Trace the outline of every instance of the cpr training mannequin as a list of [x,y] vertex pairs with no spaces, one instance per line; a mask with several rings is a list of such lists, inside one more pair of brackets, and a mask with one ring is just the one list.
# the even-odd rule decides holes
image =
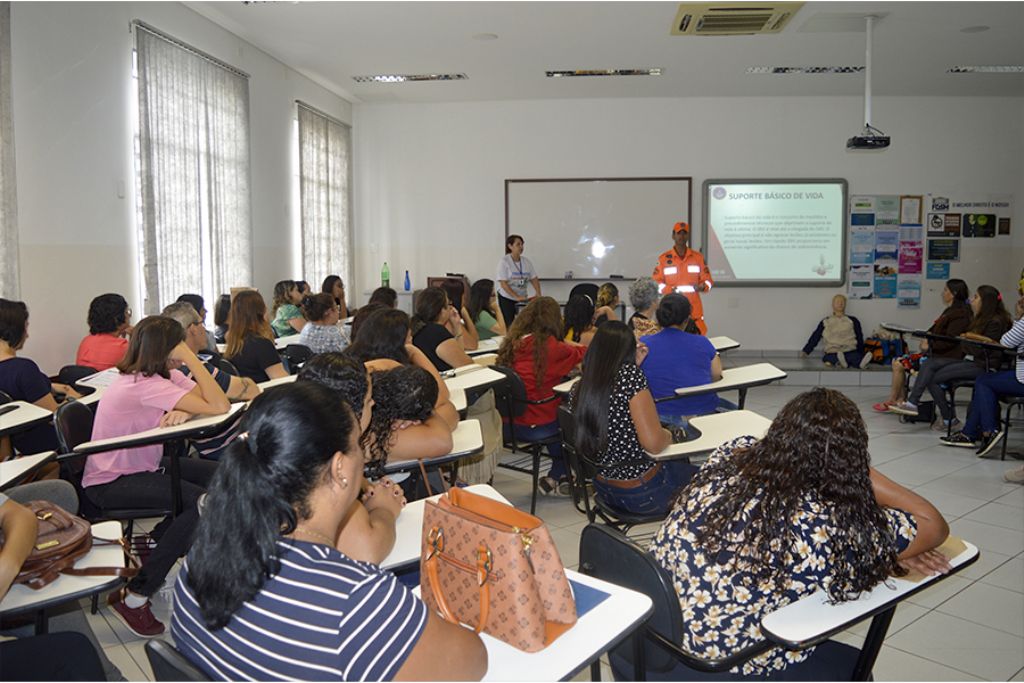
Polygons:
[[837,365],[845,368],[852,366],[864,368],[870,363],[873,355],[865,352],[861,326],[858,319],[845,313],[847,299],[843,294],[836,294],[832,300],[832,314],[822,319],[802,350],[802,356],[807,357],[824,338],[824,350],[823,361],[827,367]]

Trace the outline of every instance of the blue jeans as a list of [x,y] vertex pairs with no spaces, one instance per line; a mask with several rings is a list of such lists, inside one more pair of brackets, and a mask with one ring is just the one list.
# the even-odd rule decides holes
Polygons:
[[[864,352],[855,351],[842,352],[845,357],[848,366],[856,368],[858,367],[864,355]],[[838,352],[834,353],[824,353],[822,359],[823,363],[830,363],[834,365],[838,365]]]
[[981,374],[975,381],[973,394],[963,432],[967,436],[973,439],[978,439],[982,433],[989,434],[998,431],[1000,422],[998,396],[1024,396],[1024,385],[1017,381],[1014,370]]
[[[543,425],[530,426],[522,425],[515,425],[515,436],[517,440],[528,442],[539,441],[557,436],[561,433],[557,420]],[[564,459],[562,454],[561,441],[557,440],[546,445],[552,461],[550,469],[546,475],[558,480],[567,475]],[[504,437],[508,442],[513,437],[509,423],[504,423],[503,428]]]
[[595,492],[608,505],[641,515],[666,514],[677,492],[688,483],[698,467],[683,461],[667,461],[662,463],[658,472],[648,481],[635,488],[628,489],[606,484],[596,477],[593,481]]

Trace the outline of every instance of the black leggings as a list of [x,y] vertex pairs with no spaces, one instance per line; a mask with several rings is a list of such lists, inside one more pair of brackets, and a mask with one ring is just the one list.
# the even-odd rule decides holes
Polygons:
[[[156,593],[176,561],[187,553],[192,543],[199,516],[196,502],[205,491],[217,467],[218,462],[189,458],[179,458],[181,476],[182,512],[176,517],[166,516],[154,529],[152,535],[157,544],[139,574],[127,585],[132,592],[148,597]],[[122,476],[112,482],[85,488],[85,494],[100,508],[172,507],[171,475],[159,470]],[[166,457],[160,462],[163,469],[170,468],[170,460]]]
[[506,325],[506,329],[508,329],[516,316],[517,302],[498,293],[497,297]]

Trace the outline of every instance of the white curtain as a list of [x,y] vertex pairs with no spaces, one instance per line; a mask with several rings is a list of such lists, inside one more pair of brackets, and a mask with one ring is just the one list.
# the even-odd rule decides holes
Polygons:
[[0,2],[0,297],[17,300],[20,296],[19,277],[19,258],[15,166],[15,151],[13,131],[13,109],[11,83],[11,55],[10,2]]
[[350,213],[349,186],[351,155],[350,150],[350,128],[304,105],[298,104],[299,163],[300,169],[300,213],[304,277],[315,284],[331,273],[339,275],[348,283],[350,271]]
[[233,287],[252,285],[252,257],[249,150],[249,102],[247,77],[136,23],[136,40],[139,96],[139,124],[143,269],[146,314],[156,313],[183,293],[202,293],[208,302]]

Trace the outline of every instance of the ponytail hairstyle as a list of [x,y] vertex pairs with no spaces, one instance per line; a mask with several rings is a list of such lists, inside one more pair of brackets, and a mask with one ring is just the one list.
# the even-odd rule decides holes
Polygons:
[[309,321],[315,323],[321,323],[333,309],[334,311],[337,305],[333,296],[326,293],[305,296],[301,303],[301,309],[304,317]]
[[576,423],[576,450],[584,458],[594,461],[608,446],[608,425],[610,418],[610,397],[614,389],[621,365],[635,364],[636,337],[626,324],[620,321],[609,321],[598,328],[584,358],[582,375],[573,404],[573,412]]
[[243,417],[240,436],[230,444],[211,482],[188,562],[188,584],[195,596],[205,626],[212,631],[224,627],[243,604],[256,596],[266,581],[280,570],[277,545],[281,537],[294,531],[300,520],[310,518],[309,495],[325,478],[336,451],[361,459],[361,452],[350,452],[352,431],[358,429],[354,415],[338,393],[312,382],[298,382],[269,389],[255,399]]
[[666,328],[676,326],[684,326],[690,317],[692,309],[689,300],[681,294],[675,293],[670,293],[663,297],[660,302],[655,314],[657,322],[662,328]]
[[449,297],[445,290],[439,287],[429,287],[420,291],[416,297],[415,312],[412,318],[412,331],[413,337],[428,324],[435,323],[449,304]]
[[418,366],[410,365],[372,373],[373,406],[371,419],[367,434],[369,469],[377,474],[386,463],[392,441],[394,422],[400,420],[425,421],[432,415],[438,396],[438,383],[428,371]]
[[564,327],[566,335],[571,335],[571,341],[579,342],[583,333],[593,326],[595,308],[593,300],[588,295],[577,295],[570,298],[565,306],[564,317]]
[[985,329],[993,319],[998,320],[1004,333],[1012,327],[1012,319],[1003,302],[1000,292],[994,286],[982,285],[977,288],[977,295],[980,299],[980,309],[977,315],[973,319],[968,331],[979,334],[983,334]]
[[601,285],[597,293],[596,306],[598,308],[605,306],[612,306],[619,298],[619,293],[617,287],[612,283],[608,282]]
[[953,301],[950,306],[969,306],[968,301],[970,297],[969,288],[964,280],[958,278],[954,278],[947,281],[945,286],[950,291],[953,296]]
[[276,316],[277,310],[283,305],[291,303],[289,296],[290,292],[298,286],[296,282],[292,280],[283,280],[276,283],[274,288],[271,315]]

